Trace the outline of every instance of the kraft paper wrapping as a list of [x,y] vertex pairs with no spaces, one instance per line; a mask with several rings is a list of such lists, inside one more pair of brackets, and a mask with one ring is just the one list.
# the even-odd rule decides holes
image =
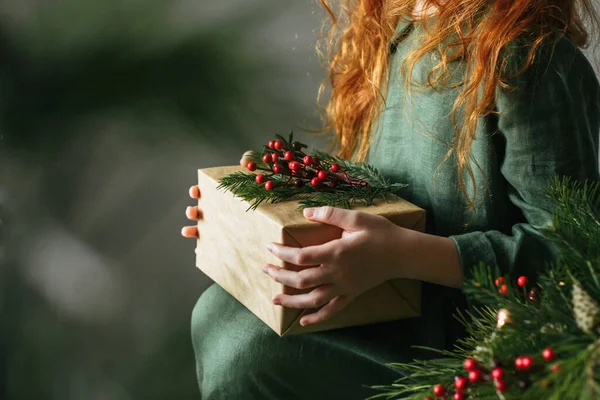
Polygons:
[[[255,210],[246,211],[250,205],[228,191],[216,189],[222,176],[242,170],[240,166],[226,166],[198,170],[198,176],[201,195],[198,203],[204,217],[198,222],[199,236],[196,249],[196,266],[246,307],[280,336],[341,328],[419,316],[421,311],[421,282],[400,279],[389,281],[364,293],[331,319],[318,324],[302,327],[299,323],[300,317],[311,310],[292,309],[273,305],[271,299],[277,293],[295,294],[302,291],[277,283],[262,271],[262,267],[267,263],[294,270],[301,270],[301,267],[279,260],[265,248],[269,242],[281,243],[287,246],[301,247],[319,244],[341,237],[342,230],[337,227],[307,220],[299,209],[297,200],[273,204],[262,204]],[[378,199],[374,206],[354,208],[361,211],[384,216],[397,225],[423,232],[425,225],[425,211],[401,198],[386,201]]]

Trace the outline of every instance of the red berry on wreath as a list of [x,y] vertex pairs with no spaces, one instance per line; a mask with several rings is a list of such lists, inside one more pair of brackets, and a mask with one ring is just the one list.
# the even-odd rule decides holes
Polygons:
[[499,277],[495,280],[495,284],[498,288],[499,287],[504,284],[505,284],[505,278],[501,276]]
[[297,188],[299,188],[303,186],[304,182],[302,179],[298,178],[294,180],[294,186]]
[[260,174],[256,175],[256,182],[259,184],[263,184],[265,181],[265,175],[263,174]]
[[273,149],[275,145],[275,141],[274,140],[270,140],[268,143],[268,147],[271,149]]
[[279,157],[277,153],[272,153],[271,156],[272,163],[273,161],[274,163],[278,161],[278,157]]
[[502,368],[494,368],[491,373],[492,378],[495,380],[502,380],[504,377],[504,372]]
[[327,172],[324,170],[319,170],[317,176],[319,179],[324,180],[327,178]]
[[466,378],[464,376],[460,376],[460,375],[455,377],[455,381],[454,384],[456,389],[458,390],[462,390],[465,388],[466,388],[468,382]]
[[453,400],[463,400],[467,397],[466,396],[464,393],[460,392],[455,392],[453,396]]
[[308,166],[310,166],[313,162],[313,160],[311,156],[305,156],[303,159],[304,164]]
[[251,171],[257,170],[256,169],[257,167],[255,162],[249,162],[247,165],[247,169]]
[[262,161],[266,164],[270,164],[271,160],[271,155],[269,154],[264,154],[262,157]]
[[519,356],[515,359],[515,365],[516,369],[523,369],[523,357]]
[[291,170],[295,172],[298,172],[301,168],[301,166],[299,162],[295,161],[290,161],[288,165]]
[[286,161],[290,161],[294,159],[294,153],[290,151],[288,151],[284,153],[284,158]]
[[311,179],[311,185],[315,188],[316,188],[320,185],[322,181],[318,178],[316,177]]
[[525,287],[528,283],[528,278],[525,276],[519,276],[517,280],[517,285],[520,287]]
[[508,384],[503,380],[498,380],[494,382],[496,389],[501,392],[505,392],[508,388]]
[[424,400],[434,400],[430,397],[425,397]]
[[529,300],[533,302],[537,301],[537,292],[536,288],[532,288],[529,293]]
[[278,174],[283,172],[284,170],[283,166],[280,164],[275,164],[273,167],[273,171]]
[[338,172],[339,170],[339,165],[336,163],[335,163],[331,165],[330,170],[333,172]]
[[336,186],[336,182],[332,181],[330,181],[326,184],[328,184],[328,186],[332,188]]
[[270,190],[274,189],[275,185],[275,182],[271,181],[267,181],[265,184],[265,188],[266,190]]
[[522,369],[526,370],[531,368],[532,367],[534,363],[534,359],[533,358],[529,356],[524,356],[526,357],[522,357],[522,363],[521,361]]
[[542,356],[546,361],[550,361],[554,359],[555,357],[555,353],[553,349],[551,348],[547,348],[542,351]]
[[469,371],[473,370],[477,368],[477,363],[475,359],[471,358],[468,358],[464,360],[463,365],[465,369],[465,370]]
[[501,285],[498,291],[501,294],[505,296],[507,295],[508,289],[506,285],[504,284],[502,285]]
[[284,148],[285,146],[282,140],[276,140],[274,144],[274,148],[278,150],[280,150]]
[[433,392],[435,396],[440,397],[444,395],[445,395],[445,388],[440,384],[438,384],[433,387]]
[[481,372],[478,370],[474,369],[474,370],[469,371],[468,378],[470,382],[476,382],[480,380],[481,376]]
[[554,373],[558,373],[556,372],[560,371],[560,364],[558,363],[556,363],[552,365],[551,370]]

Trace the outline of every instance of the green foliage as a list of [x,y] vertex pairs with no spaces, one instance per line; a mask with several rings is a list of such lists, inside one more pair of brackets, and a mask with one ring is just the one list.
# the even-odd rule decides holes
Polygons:
[[[266,190],[263,185],[256,183],[256,174],[239,172],[228,175],[221,179],[218,189],[229,190],[237,196],[250,203],[248,210],[255,209],[264,202],[275,203],[292,200],[299,200],[299,209],[303,209],[308,207],[331,206],[349,209],[353,207],[362,205],[367,206],[373,205],[376,198],[382,198],[387,200],[387,196],[393,196],[401,189],[406,187],[406,184],[392,183],[383,177],[377,169],[365,163],[356,163],[337,157],[331,156],[324,152],[318,151],[312,155],[319,159],[323,168],[327,170],[336,162],[352,178],[367,182],[369,186],[364,187],[348,184],[340,184],[332,188],[324,186],[315,189],[310,184],[305,184],[299,188],[290,183],[291,177],[279,174],[272,174],[267,178],[275,183],[275,188],[271,190]],[[271,167],[262,161],[261,153],[254,151],[250,153],[250,158],[259,167],[268,171]],[[286,148],[294,140],[291,132],[287,140],[280,135],[274,135],[286,144]],[[307,145],[301,144],[303,149]],[[268,152],[266,145],[264,151]]]
[[[391,385],[372,387],[383,392],[371,398],[401,398],[420,400],[432,396],[432,386],[442,384],[452,393],[455,375],[466,375],[461,362],[468,357],[475,358],[486,374],[490,373],[492,361],[502,362],[509,388],[503,393],[497,391],[492,381],[470,384],[465,392],[469,399],[593,399],[600,397],[600,331],[597,320],[600,298],[600,208],[599,183],[576,183],[566,178],[557,178],[547,192],[556,204],[552,228],[544,230],[544,234],[557,248],[557,263],[537,276],[537,293],[532,302],[527,289],[514,284],[516,277],[506,277],[507,295],[500,294],[495,281],[500,272],[483,264],[475,266],[472,279],[465,283],[464,292],[476,305],[473,310],[456,316],[467,328],[467,335],[450,351],[438,351],[444,358],[391,365],[402,370],[406,376]],[[515,370],[514,361],[518,356],[533,356],[535,366],[526,372]],[[497,326],[497,313],[499,309],[507,310],[511,318],[505,326]],[[552,348],[558,356],[550,363],[540,356],[544,348]],[[525,390],[519,388],[518,381],[528,379],[532,385]],[[582,330],[581,319],[587,317],[589,331]],[[581,293],[585,294],[585,305],[581,303]],[[559,371],[552,371],[553,365],[559,365]]]

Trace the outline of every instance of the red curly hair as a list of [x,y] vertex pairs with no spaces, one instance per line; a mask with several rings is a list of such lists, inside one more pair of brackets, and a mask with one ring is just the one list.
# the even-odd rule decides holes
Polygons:
[[[508,87],[503,71],[502,52],[510,42],[524,37],[532,43],[521,73],[534,62],[536,51],[553,33],[564,33],[576,46],[585,47],[588,43],[587,22],[598,27],[598,18],[590,0],[426,0],[422,9],[437,9],[435,23],[426,28],[427,34],[423,43],[404,59],[403,69],[406,82],[412,82],[411,73],[416,63],[432,50],[439,54],[439,62],[428,75],[427,86],[448,87],[451,74],[448,68],[449,63],[458,59],[465,60],[467,72],[460,85],[461,89],[452,110],[455,137],[444,162],[452,155],[456,156],[460,188],[466,198],[471,210],[475,209],[476,192],[469,198],[464,179],[469,178],[475,187],[474,173],[469,161],[471,145],[474,139],[478,119],[493,112],[496,87]],[[326,108],[326,130],[333,130],[335,135],[333,144],[339,156],[360,161],[365,159],[370,143],[372,131],[382,108],[387,77],[389,46],[401,17],[411,19],[416,4],[414,0],[319,0],[329,17],[330,28],[318,49],[328,63],[328,76],[318,93],[321,98],[327,83],[332,90]],[[457,122],[456,115],[459,108],[465,119]]]

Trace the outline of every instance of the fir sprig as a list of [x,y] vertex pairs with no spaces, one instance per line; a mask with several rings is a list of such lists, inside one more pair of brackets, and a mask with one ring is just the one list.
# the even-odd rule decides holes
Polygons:
[[[545,269],[537,278],[534,287],[538,291],[532,302],[528,290],[515,284],[515,277],[504,276],[507,291],[499,294],[497,280],[500,271],[481,264],[473,270],[472,278],[465,282],[464,292],[474,305],[470,311],[457,315],[466,328],[467,336],[459,341],[453,350],[439,352],[442,358],[389,365],[402,371],[403,378],[391,385],[372,387],[383,392],[371,398],[404,399],[422,400],[427,397],[436,398],[432,394],[433,385],[442,384],[452,394],[455,376],[467,374],[459,360],[468,357],[476,359],[485,375],[490,373],[492,363],[501,362],[508,380],[508,388],[503,392],[496,389],[491,379],[476,383],[469,383],[464,392],[468,399],[600,399],[600,320],[588,319],[581,323],[578,319],[591,317],[587,314],[597,312],[600,296],[598,285],[600,278],[600,183],[577,183],[565,178],[557,178],[547,192],[556,204],[553,227],[544,231],[545,237],[557,246],[557,263]],[[521,355],[533,356],[535,366],[526,371],[514,369],[514,360]],[[580,305],[575,307],[577,300],[573,294],[574,285],[587,294],[588,311]],[[497,309],[506,309],[511,320],[501,327],[497,326]],[[557,358],[548,362],[541,355],[544,348],[552,348]],[[526,383],[527,388],[519,388],[519,380]]]
[[[250,203],[248,210],[256,209],[262,203],[274,203],[291,200],[299,200],[299,210],[310,207],[329,206],[347,208],[373,205],[376,198],[381,198],[387,201],[389,197],[397,194],[407,184],[393,183],[387,179],[374,167],[366,163],[353,162],[318,151],[310,155],[304,152],[306,145],[294,140],[292,131],[287,139],[280,135],[263,147],[262,152],[252,151],[249,155],[248,170],[261,172],[262,177],[252,173],[237,172],[221,178],[218,189],[229,190],[235,195]],[[271,181],[263,185],[263,180]]]

